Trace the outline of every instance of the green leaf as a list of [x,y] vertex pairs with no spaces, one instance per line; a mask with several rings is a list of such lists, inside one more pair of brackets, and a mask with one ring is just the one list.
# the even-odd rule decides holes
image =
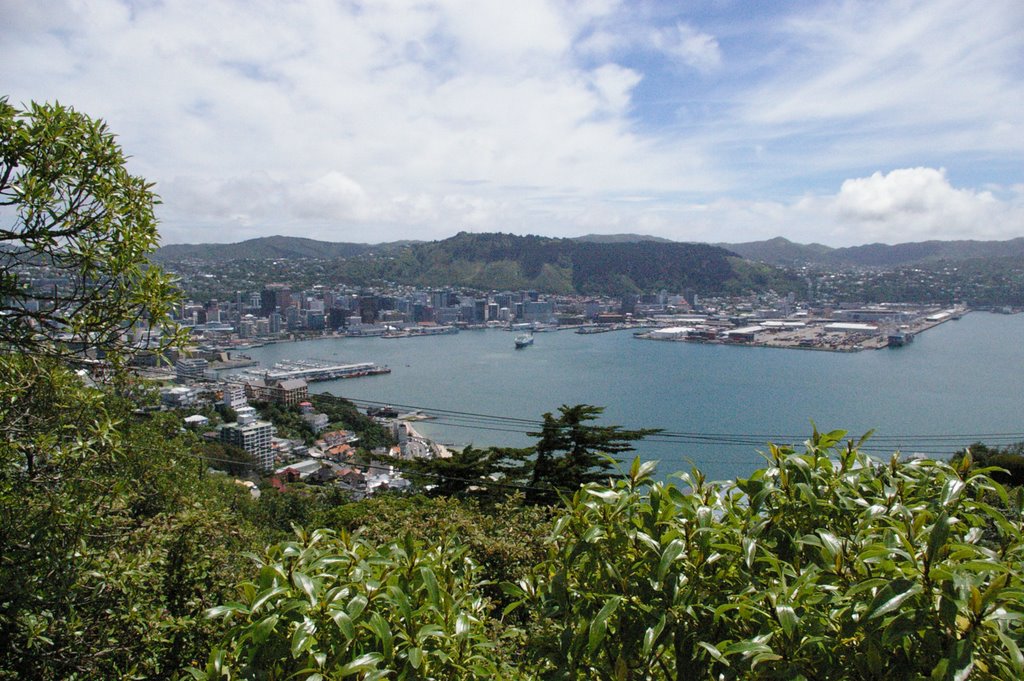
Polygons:
[[374,612],[368,622],[364,624],[377,638],[380,644],[385,660],[390,660],[394,654],[393,637],[390,628],[386,620],[378,612]]
[[620,496],[620,492],[609,489],[586,489],[586,493],[599,498],[606,503],[612,503],[618,500]]
[[420,568],[420,574],[428,593],[428,596],[432,605],[438,606],[440,602],[439,597],[439,592],[438,583],[433,571],[431,568],[425,566]]
[[672,540],[665,548],[662,552],[657,571],[657,577],[659,581],[663,581],[673,562],[681,555],[685,548],[685,544],[682,540],[677,538]]
[[349,602],[347,609],[348,614],[352,619],[353,621],[358,619],[365,609],[367,607],[368,601],[365,595],[358,593]]
[[259,645],[265,642],[273,631],[279,619],[279,614],[272,614],[258,622],[252,631],[252,637],[255,644]]
[[588,643],[589,654],[593,655],[597,648],[604,640],[607,630],[607,622],[610,616],[615,612],[622,600],[622,596],[614,596],[609,598],[590,624]]
[[799,619],[797,616],[793,607],[789,605],[780,604],[775,607],[776,615],[787,637],[792,637],[794,631],[799,623]]
[[742,548],[744,557],[744,561],[748,569],[752,568],[754,563],[757,547],[757,541],[750,537],[743,537],[742,542]]
[[950,532],[951,520],[947,514],[943,511],[939,516],[933,526],[929,536],[926,551],[926,560],[929,565],[933,564],[939,551],[945,544],[948,539]]
[[312,647],[316,643],[316,639],[309,627],[307,627],[305,621],[298,626],[293,634],[291,642],[291,654],[293,658],[297,658]]
[[212,619],[227,616],[234,613],[248,614],[250,612],[248,607],[241,603],[234,602],[223,605],[216,606],[207,610],[205,614],[206,617]]
[[869,607],[867,619],[873,619],[881,617],[897,609],[908,599],[921,591],[921,585],[909,579],[898,579],[891,582],[880,590]]
[[315,603],[314,593],[315,587],[312,579],[300,571],[295,571],[292,575],[292,581],[295,586],[303,591],[309,599],[311,603]]
[[456,618],[455,631],[456,637],[463,637],[471,630],[471,621],[468,615],[461,611]]
[[343,635],[350,641],[355,638],[355,631],[353,621],[349,614],[344,610],[339,608],[332,613],[332,618]]
[[336,673],[338,678],[343,678],[348,675],[376,670],[374,669],[385,659],[379,652],[371,652],[360,656],[339,668]]
[[972,642],[970,638],[958,640],[954,646],[947,671],[947,677],[952,681],[966,681],[969,677],[975,665],[973,657]]

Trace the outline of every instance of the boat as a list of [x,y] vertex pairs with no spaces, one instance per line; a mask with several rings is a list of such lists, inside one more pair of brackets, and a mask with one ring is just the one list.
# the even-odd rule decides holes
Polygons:
[[907,344],[912,342],[914,340],[914,336],[912,332],[899,330],[888,335],[888,347],[902,347]]
[[534,338],[532,334],[523,334],[515,337],[515,349],[521,349],[533,344]]

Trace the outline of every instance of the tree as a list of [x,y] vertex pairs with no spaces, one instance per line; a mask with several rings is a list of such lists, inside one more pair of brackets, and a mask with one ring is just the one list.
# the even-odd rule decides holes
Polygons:
[[[603,408],[584,404],[571,406],[562,405],[557,418],[550,413],[544,413],[542,431],[528,434],[540,438],[534,447],[535,455],[527,499],[533,503],[555,501],[557,490],[573,492],[584,484],[603,481],[615,467],[615,456],[632,450],[634,442],[659,431],[653,429],[625,430],[618,426],[599,426],[590,424],[603,413]],[[552,491],[542,491],[545,487]]]
[[126,171],[126,157],[105,123],[58,104],[32,104],[22,111],[1,98],[0,103],[0,349],[60,356],[91,350],[116,359],[128,348],[127,337],[136,324],[150,331],[167,321],[177,295],[171,277],[147,262],[147,256],[159,243],[151,183]]
[[524,486],[523,476],[533,467],[527,460],[533,452],[532,448],[506,448],[492,447],[480,450],[470,445],[461,450],[453,452],[450,457],[406,460],[395,459],[394,463],[406,473],[411,482],[429,490],[430,496],[454,496],[507,497]]

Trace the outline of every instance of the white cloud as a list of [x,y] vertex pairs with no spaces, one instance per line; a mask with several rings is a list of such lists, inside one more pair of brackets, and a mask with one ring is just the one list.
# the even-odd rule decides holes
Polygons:
[[997,200],[990,192],[955,188],[949,182],[944,169],[924,168],[896,169],[886,174],[877,172],[868,177],[845,180],[836,196],[827,199],[824,208],[832,216],[841,232],[865,241],[874,241],[879,239],[909,241],[930,239],[995,237],[1014,228],[1014,220],[1018,230],[1024,222],[1020,208]]
[[300,218],[315,218],[342,221],[349,220],[362,221],[371,217],[366,191],[355,181],[338,171],[332,171],[306,185],[297,187],[290,198],[294,215]]
[[[947,140],[967,145],[1007,143],[1024,150],[1020,135],[1011,140],[1012,129],[1022,121],[1020,103],[1024,93],[1019,75],[1020,31],[1024,24],[1024,12],[1015,0],[994,0],[983,12],[956,0],[914,1],[898,3],[830,3],[812,14],[795,16],[778,28],[772,72],[750,92],[743,114],[754,124],[782,127],[785,134],[795,125],[831,122],[865,139],[871,132],[907,128],[910,143],[938,145]],[[928,132],[927,140],[913,139],[915,130]],[[965,127],[974,133],[963,136]]]
[[[769,24],[749,15],[715,23],[694,8],[653,3],[468,0],[380,0],[368,3],[180,0],[170,3],[117,0],[2,1],[0,77],[13,103],[56,99],[107,120],[131,158],[130,168],[158,184],[165,242],[242,239],[265,233],[291,233],[343,240],[443,237],[462,227],[569,235],[586,231],[654,231],[668,238],[722,240],[786,236],[836,243],[868,238],[890,241],[908,235],[1020,235],[1020,196],[999,187],[1022,181],[1024,98],[1019,68],[1024,22],[1017,0],[991,0],[984,14],[950,0],[885,3],[836,2]],[[866,178],[864,168],[906,168]],[[724,2],[721,11],[742,11]]]
[[642,79],[642,75],[633,70],[611,63],[595,69],[591,74],[594,87],[608,111],[615,114],[621,114],[626,112],[631,101],[632,90],[637,86]]
[[654,47],[681,61],[686,65],[701,71],[711,71],[720,66],[722,59],[719,43],[714,36],[700,31],[689,25],[681,22],[672,27],[654,31],[651,36],[651,42]]

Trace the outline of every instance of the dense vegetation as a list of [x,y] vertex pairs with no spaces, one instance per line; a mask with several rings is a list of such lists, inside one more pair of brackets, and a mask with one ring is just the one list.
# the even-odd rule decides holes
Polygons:
[[320,530],[268,548],[239,590],[241,598],[211,611],[230,628],[196,678],[374,678],[823,679],[1016,679],[1023,675],[1024,584],[1016,567],[1024,557],[1024,494],[1011,494],[966,459],[957,469],[937,462],[873,463],[838,433],[815,434],[803,452],[772,448],[769,467],[733,484],[709,484],[695,471],[683,477],[684,488],[652,480],[653,465],[635,461],[627,476],[611,484],[588,484],[556,511],[545,541],[546,555],[536,566],[507,571],[522,577],[501,582],[504,599],[486,591],[495,573],[482,570],[467,546],[451,533],[382,543],[343,531]]
[[[534,288],[545,292],[617,295],[661,290],[680,291],[690,288],[706,293],[722,293],[752,284],[752,270],[738,271],[731,253],[724,249],[702,244],[662,243],[645,241],[629,243],[600,243],[532,236],[521,237],[509,234],[460,234],[443,241],[412,245],[393,255],[374,259],[363,258],[340,261],[336,268],[338,280],[360,284],[378,283],[383,281],[430,286],[467,286],[485,290]],[[774,269],[763,265],[756,276],[786,281]]]

